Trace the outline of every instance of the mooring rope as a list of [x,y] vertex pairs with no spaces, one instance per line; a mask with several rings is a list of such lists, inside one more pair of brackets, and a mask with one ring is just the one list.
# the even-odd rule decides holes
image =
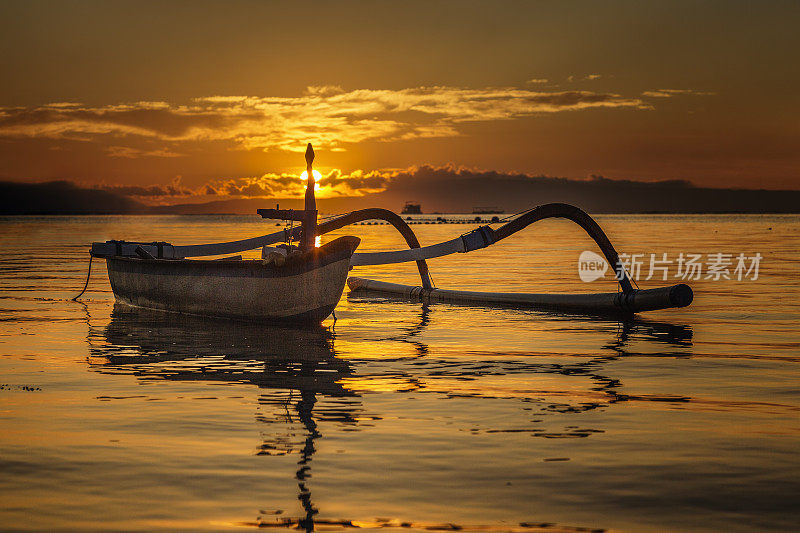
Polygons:
[[77,301],[85,292],[87,290],[90,279],[91,270],[92,264],[93,256],[90,252],[90,260],[85,285],[83,289],[78,295],[71,299],[71,301]]

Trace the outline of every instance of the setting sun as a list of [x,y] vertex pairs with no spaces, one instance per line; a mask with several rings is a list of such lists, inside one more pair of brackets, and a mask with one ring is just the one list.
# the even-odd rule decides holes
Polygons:
[[[317,192],[321,191],[322,189],[318,182],[322,178],[322,174],[316,170],[312,170],[314,180],[315,184],[314,190]],[[305,183],[308,176],[307,171],[303,171],[300,175],[302,182]]]
[[[319,181],[322,177],[322,175],[319,171],[315,170],[312,170],[313,176],[315,183]],[[307,176],[307,171],[303,171],[300,175],[300,177],[303,181],[307,180],[308,174]],[[316,189],[318,190],[319,186],[317,184]]]

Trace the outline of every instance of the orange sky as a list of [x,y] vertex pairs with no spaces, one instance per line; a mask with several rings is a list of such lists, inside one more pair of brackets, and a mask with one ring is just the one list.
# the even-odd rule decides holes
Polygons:
[[393,172],[425,164],[577,178],[600,174],[610,178],[643,180],[686,179],[703,186],[800,189],[800,70],[796,65],[800,4],[793,2],[468,2],[255,2],[87,2],[75,3],[3,2],[0,17],[4,82],[0,87],[0,179],[23,181],[66,179],[88,186],[114,186],[142,200],[157,203],[226,196],[294,196],[300,194],[305,142],[314,142],[319,170],[328,178],[320,196],[375,192]]

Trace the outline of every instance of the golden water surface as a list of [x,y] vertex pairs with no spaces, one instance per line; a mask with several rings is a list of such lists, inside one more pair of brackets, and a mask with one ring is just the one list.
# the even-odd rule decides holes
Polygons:
[[[688,308],[647,313],[632,320],[564,315],[529,310],[416,303],[344,294],[335,315],[318,328],[299,329],[211,320],[116,307],[102,260],[97,261],[83,302],[68,301],[84,286],[90,242],[118,238],[191,244],[251,237],[279,229],[257,217],[25,217],[0,219],[0,529],[18,531],[216,531],[264,528],[311,530],[618,531],[794,531],[800,519],[800,335],[800,218],[793,216],[639,216],[598,216],[618,250],[629,253],[763,254],[758,280],[693,279],[695,302]],[[576,265],[580,251],[596,249],[577,227],[565,221],[543,221],[486,250],[429,261],[436,285],[446,289],[532,292],[615,292],[613,280],[581,283]],[[364,225],[338,231],[362,237],[361,252],[403,248],[403,240],[388,226]],[[414,264],[357,268],[354,275],[418,284]],[[423,246],[454,237],[472,228],[466,225],[414,225]],[[672,279],[638,280],[642,288],[678,283]]]

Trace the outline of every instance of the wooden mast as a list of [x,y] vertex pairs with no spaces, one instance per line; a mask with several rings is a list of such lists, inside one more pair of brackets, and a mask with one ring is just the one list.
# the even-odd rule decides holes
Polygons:
[[304,210],[279,209],[276,205],[276,209],[258,209],[257,211],[263,218],[272,219],[300,221],[302,226],[302,233],[300,243],[300,249],[304,251],[314,250],[317,231],[317,211],[315,197],[315,182],[312,165],[314,158],[314,152],[311,143],[308,143],[305,155],[307,166],[307,179],[305,195]]
[[305,250],[310,250],[314,248],[315,244],[317,220],[317,211],[315,197],[315,182],[312,165],[314,158],[314,152],[311,143],[308,143],[305,157],[307,164],[307,182],[305,196],[304,214],[302,225],[303,230],[302,239],[302,248]]

